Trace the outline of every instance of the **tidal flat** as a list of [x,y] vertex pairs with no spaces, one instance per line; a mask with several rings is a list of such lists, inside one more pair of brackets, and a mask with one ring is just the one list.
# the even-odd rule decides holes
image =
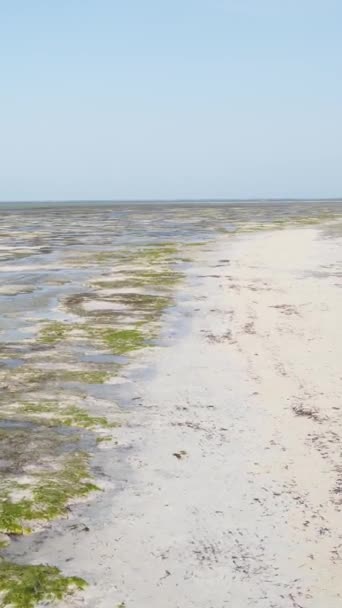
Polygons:
[[[37,563],[32,544],[25,544],[25,537],[40,539],[72,512],[77,514],[78,505],[100,504],[112,480],[99,464],[102,451],[115,461],[134,404],[122,388],[130,374],[139,378],[141,356],[152,349],[168,349],[168,336],[164,333],[165,315],[173,319],[174,332],[183,325],[179,305],[195,279],[197,251],[205,256],[217,242],[227,242],[227,246],[236,239],[279,230],[319,227],[324,238],[332,238],[342,234],[342,204],[329,202],[313,203],[181,204],[147,204],[26,207],[0,210],[0,446],[0,540],[2,555],[0,566],[0,606],[31,607],[53,601],[57,604],[70,593],[81,594],[88,584],[75,562],[67,573],[56,567],[52,537],[49,563]],[[230,260],[221,259],[216,267],[226,266]],[[17,558],[21,544],[24,549],[22,558]]]

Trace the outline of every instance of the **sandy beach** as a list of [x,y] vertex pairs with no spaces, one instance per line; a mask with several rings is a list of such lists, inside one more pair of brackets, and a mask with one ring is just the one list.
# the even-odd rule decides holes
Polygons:
[[103,496],[79,507],[55,525],[46,542],[42,536],[33,544],[35,563],[53,561],[65,573],[77,572],[90,582],[88,589],[62,605],[92,608],[228,607],[241,608],[338,608],[342,602],[341,563],[342,552],[341,401],[341,372],[342,346],[338,315],[342,305],[342,273],[341,238],[326,235],[317,228],[289,228],[282,231],[253,232],[232,237],[224,235],[197,250],[179,295],[177,308],[164,315],[162,333],[164,345],[138,354],[122,380],[121,395],[129,404],[124,425],[116,431],[118,449],[103,447],[95,462],[103,468],[108,486]]

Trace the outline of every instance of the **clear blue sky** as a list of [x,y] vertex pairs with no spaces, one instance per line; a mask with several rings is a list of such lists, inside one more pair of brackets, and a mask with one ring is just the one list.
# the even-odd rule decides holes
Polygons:
[[209,197],[332,197],[342,195],[342,0],[0,0],[0,200]]

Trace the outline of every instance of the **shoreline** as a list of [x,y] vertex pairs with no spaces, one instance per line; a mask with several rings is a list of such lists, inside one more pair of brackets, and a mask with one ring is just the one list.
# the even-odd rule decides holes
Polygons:
[[[340,240],[323,238],[318,229],[290,229],[219,239],[196,251],[177,313],[190,320],[191,329],[182,336],[171,337],[176,330],[171,311],[162,324],[171,339],[169,346],[151,349],[139,355],[129,374],[129,396],[133,404],[125,424],[117,431],[119,449],[101,450],[98,459],[111,488],[90,503],[77,506],[68,519],[54,523],[53,530],[41,532],[39,541],[25,540],[38,563],[52,560],[66,575],[76,572],[91,583],[88,589],[60,605],[105,608],[122,605],[128,608],[221,607],[247,608],[248,604],[257,608],[300,606],[304,608],[339,607],[342,595],[342,586],[339,580],[341,534],[339,488],[339,453],[342,429],[338,419],[341,348],[336,331],[341,300]],[[145,374],[143,370],[153,368],[155,373]]]

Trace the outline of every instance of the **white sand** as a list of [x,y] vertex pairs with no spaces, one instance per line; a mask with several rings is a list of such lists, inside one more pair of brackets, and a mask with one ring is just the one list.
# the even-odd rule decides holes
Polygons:
[[[34,559],[54,562],[69,574],[77,573],[92,582],[86,593],[65,605],[92,608],[115,608],[121,601],[129,608],[340,608],[342,604],[342,493],[335,493],[341,469],[341,410],[342,344],[339,318],[342,307],[341,277],[328,275],[341,269],[341,244],[336,240],[322,240],[316,230],[299,229],[224,238],[212,246],[210,251],[197,252],[181,311],[190,324],[182,337],[172,337],[175,327],[172,318],[166,327],[170,345],[143,355],[147,366],[155,369],[152,377],[133,377],[134,410],[127,415],[128,425],[117,431],[120,446],[127,449],[103,449],[102,464],[115,487],[80,512],[76,510],[60,536],[57,528],[53,541],[39,546]],[[87,533],[71,528],[77,517],[91,529]]]
[[103,300],[89,300],[84,302],[82,306],[83,306],[84,310],[88,312],[92,312],[104,310],[110,310],[114,312],[121,312],[129,308],[124,304]]

